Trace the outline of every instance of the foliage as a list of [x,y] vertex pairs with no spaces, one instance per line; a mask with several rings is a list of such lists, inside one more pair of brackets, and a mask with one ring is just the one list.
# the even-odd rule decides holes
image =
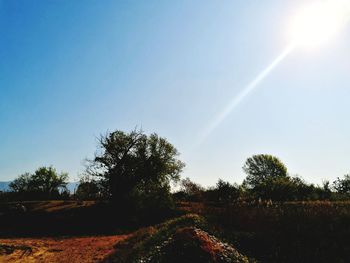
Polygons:
[[9,184],[10,189],[15,192],[27,192],[32,191],[32,176],[31,174],[27,172],[19,176],[13,181]]
[[186,180],[187,190],[182,189],[173,194],[177,201],[185,201],[189,202],[194,201],[203,201],[224,204],[228,204],[236,202],[240,200],[255,200],[259,199],[286,202],[284,201],[311,200],[337,200],[344,199],[344,195],[338,195],[332,191],[332,187],[328,181],[324,181],[321,186],[306,183],[304,180],[299,177],[283,176],[285,177],[271,177],[267,178],[262,182],[251,189],[247,188],[244,184],[241,186],[224,181],[220,179],[215,186],[204,188],[194,187],[199,185],[189,180]]
[[228,204],[233,202],[237,200],[241,195],[241,188],[236,184],[232,184],[228,182],[221,179],[219,179],[215,186],[207,188],[204,192],[204,197],[205,201],[210,202],[212,202],[224,204]]
[[236,184],[232,184],[226,181],[219,179],[215,187],[205,188],[198,184],[192,181],[188,178],[181,180],[181,186],[180,191],[174,193],[174,197],[179,201],[190,201],[188,202],[194,201],[198,202],[199,201],[218,202],[227,204],[236,200],[240,197],[240,191],[241,193],[240,187]]
[[90,181],[81,181],[78,186],[75,195],[76,193],[76,197],[81,200],[95,200],[99,199],[100,190],[99,185],[96,181],[92,180]]
[[202,201],[203,196],[203,192],[205,191],[204,187],[192,181],[188,177],[180,181],[180,191],[178,191],[175,195],[176,199],[184,201]]
[[33,174],[27,173],[23,174],[18,177],[13,181],[9,185],[12,191],[16,192],[17,194],[21,194],[27,198],[34,198],[45,199],[59,197],[60,193],[67,192],[66,186],[68,178],[68,174],[63,172],[59,174],[53,167],[39,167]]
[[258,262],[318,262],[322,263],[331,262],[348,262],[350,247],[348,240],[350,236],[349,222],[350,218],[350,201],[328,201],[288,202],[282,203],[272,202],[246,202],[242,201],[228,206],[204,206],[199,207],[195,203],[191,209],[187,203],[186,210],[195,213],[199,213],[207,219],[208,224],[215,235],[231,243],[245,255],[256,258]]
[[294,186],[295,186],[292,182],[289,177],[271,177],[273,178],[268,178],[264,180],[264,181],[257,185],[256,185],[252,191],[255,197],[267,200],[268,199],[279,201],[284,201],[293,198],[293,194]]
[[140,210],[154,209],[158,206],[170,206],[163,203],[170,200],[170,182],[179,180],[180,174],[184,167],[184,163],[177,159],[178,153],[177,149],[164,138],[160,137],[154,133],[148,136],[140,130],[134,130],[128,133],[118,130],[100,137],[99,142],[99,150],[87,168],[87,173],[98,180],[107,198],[111,199],[116,205],[125,210],[134,208]]
[[80,178],[78,186],[75,193],[75,197],[79,200],[96,200],[100,199],[102,190],[101,187],[100,183],[89,176],[88,175],[84,175]]
[[276,157],[271,155],[263,154],[259,155],[254,155],[248,158],[244,164],[243,169],[247,175],[246,179],[244,180],[244,184],[247,188],[252,189],[258,187],[262,184],[266,184],[266,181],[275,178],[287,177],[287,169],[285,165]]
[[338,177],[336,181],[335,180],[333,184],[335,189],[338,193],[345,195],[350,195],[350,174],[346,174],[348,175],[345,175],[343,179],[342,179]]
[[328,181],[324,181],[322,186],[311,184],[306,183],[304,180],[299,177],[294,177],[287,176],[283,177],[268,178],[263,182],[252,189],[248,189],[246,193],[246,197],[252,199],[260,198],[264,200],[282,201],[311,200],[331,200],[336,199],[335,193],[332,192],[330,185]]
[[220,202],[229,203],[239,198],[240,192],[238,185],[232,184],[229,183],[220,179],[219,180],[216,185],[216,189],[219,203]]
[[175,193],[174,195],[178,201],[205,201],[226,204],[237,202],[239,200],[257,200],[259,199],[286,202],[284,201],[311,200],[347,200],[350,195],[350,175],[345,175],[343,179],[338,178],[333,184],[326,180],[320,185],[310,184],[304,181],[301,177],[288,175],[286,166],[276,157],[269,155],[260,154],[262,155],[255,155],[247,159],[243,168],[247,175],[242,185],[233,184],[224,181],[220,179],[215,186],[204,188],[187,178],[181,182],[181,190]]
[[326,180],[324,180],[321,187],[317,187],[317,191],[318,199],[321,200],[329,200],[334,199],[334,195],[331,188],[330,182]]

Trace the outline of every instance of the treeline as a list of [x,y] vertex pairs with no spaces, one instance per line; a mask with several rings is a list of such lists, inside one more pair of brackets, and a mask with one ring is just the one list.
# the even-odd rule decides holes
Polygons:
[[41,167],[37,169],[34,173],[27,172],[19,176],[13,181],[9,184],[10,190],[9,192],[0,192],[0,196],[2,201],[8,201],[41,200],[51,200],[66,199],[70,198],[70,194],[67,188],[68,180],[68,173],[62,172],[63,173],[58,173],[55,168],[51,167]]
[[[350,200],[350,190],[344,191],[343,185],[350,183],[350,177],[346,174],[343,179],[339,178],[331,185],[327,180],[321,185],[309,184],[299,177],[291,177],[286,180],[276,180],[270,185],[265,185],[268,187],[259,187],[259,189],[247,189],[244,184],[240,185],[219,179],[215,186],[207,187],[203,187],[199,184],[192,181],[188,178],[182,180],[180,189],[173,194],[174,198],[178,201],[201,202],[229,203],[241,201],[250,201],[255,200],[270,201],[278,201],[282,202],[287,201],[304,201],[327,200],[331,201]],[[341,185],[340,189],[337,187]]]
[[[174,201],[202,201],[228,203],[240,200],[261,200],[284,201],[307,200],[338,200],[350,198],[350,175],[346,175],[342,178],[338,178],[334,182],[324,181],[322,185],[309,184],[299,177],[289,175],[287,168],[277,157],[265,154],[255,155],[247,159],[243,166],[246,177],[241,185],[221,180],[214,186],[205,188],[188,178],[180,180],[180,176],[185,164],[177,158],[179,154],[176,148],[165,139],[156,134],[146,135],[140,130],[134,130],[128,133],[118,130],[99,137],[98,148],[93,159],[89,161],[85,172],[75,193],[71,193],[67,190],[68,174],[63,172],[59,174],[54,167],[41,167],[33,173],[26,173],[19,176],[10,184],[11,191],[0,195],[2,201],[22,200],[78,199],[83,200],[107,200],[123,209],[150,210],[158,211],[164,208],[174,207]],[[171,192],[171,183],[180,185],[180,190],[174,193]]]
[[180,186],[180,190],[174,194],[175,198],[180,201],[202,201],[228,203],[234,202],[240,200],[257,200],[286,201],[328,200],[346,200],[350,198],[350,175],[346,175],[342,178],[338,178],[332,183],[325,181],[320,185],[310,184],[306,182],[301,178],[296,176],[290,176],[285,165],[276,157],[271,155],[262,154],[255,155],[247,159],[243,167],[244,171],[247,175],[245,179],[241,185],[231,183],[220,179],[215,186],[205,188],[187,178],[181,181]]
[[116,208],[119,216],[133,217],[141,220],[150,217],[165,217],[175,211],[175,203],[171,193],[171,183],[179,181],[181,172],[185,164],[177,158],[179,154],[176,148],[165,139],[154,133],[149,135],[140,130],[134,130],[130,132],[116,131],[100,136],[96,153],[94,158],[88,161],[85,172],[74,195],[69,195],[66,188],[68,177],[66,173],[58,174],[53,167],[44,167],[40,168],[32,174],[28,173],[21,175],[10,184],[11,192],[2,193],[2,201],[43,200],[65,198],[102,200],[111,207]]

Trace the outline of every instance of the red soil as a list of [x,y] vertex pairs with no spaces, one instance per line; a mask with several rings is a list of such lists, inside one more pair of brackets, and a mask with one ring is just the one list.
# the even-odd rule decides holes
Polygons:
[[15,251],[6,253],[0,249],[0,262],[60,262],[64,263],[85,262],[100,262],[111,254],[116,252],[114,245],[130,236],[128,235],[119,235],[115,236],[104,236],[82,237],[58,238],[24,238],[0,239],[0,246],[3,245],[12,247]]

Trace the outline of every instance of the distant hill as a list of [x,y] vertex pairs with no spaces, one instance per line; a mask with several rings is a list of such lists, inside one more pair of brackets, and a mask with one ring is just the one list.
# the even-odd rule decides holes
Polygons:
[[0,182],[0,191],[8,191],[9,189],[9,187],[10,181],[6,182]]
[[[9,185],[12,182],[10,181],[5,181],[1,182],[0,180],[0,191],[8,191],[10,190]],[[75,191],[78,185],[78,182],[69,182],[67,185],[67,189],[71,192],[69,193],[74,193],[74,189]]]

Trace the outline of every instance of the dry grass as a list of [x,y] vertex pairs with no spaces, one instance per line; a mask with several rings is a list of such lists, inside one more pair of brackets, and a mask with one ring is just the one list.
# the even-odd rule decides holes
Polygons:
[[350,230],[349,226],[350,218],[350,201],[303,201],[297,202],[275,203],[271,204],[256,202],[241,202],[224,206],[212,204],[190,203],[179,203],[180,209],[202,215],[207,221],[210,226],[210,232],[230,243],[245,255],[255,258],[260,262],[308,262],[326,263],[331,262],[350,262]]

